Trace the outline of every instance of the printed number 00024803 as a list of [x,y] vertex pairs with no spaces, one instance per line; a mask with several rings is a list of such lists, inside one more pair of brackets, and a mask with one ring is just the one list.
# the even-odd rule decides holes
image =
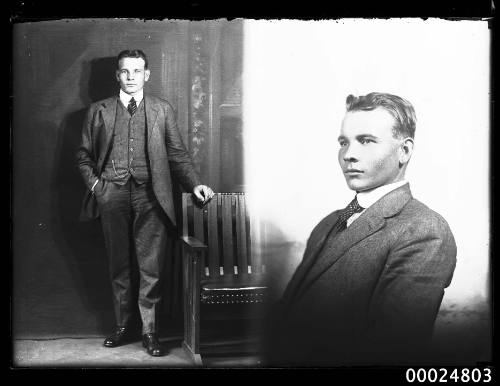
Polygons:
[[425,382],[438,383],[456,382],[466,383],[470,382],[475,383],[487,383],[492,381],[491,368],[486,367],[484,368],[475,368],[471,369],[467,368],[448,370],[450,369],[442,368],[437,369],[433,368],[420,368],[416,370],[412,368],[406,369],[406,381],[410,383],[416,382],[421,383]]

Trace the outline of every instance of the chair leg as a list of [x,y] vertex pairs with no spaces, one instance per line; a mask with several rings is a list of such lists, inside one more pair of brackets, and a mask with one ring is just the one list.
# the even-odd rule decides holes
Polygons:
[[200,350],[200,271],[199,264],[201,256],[186,251],[183,257],[184,269],[184,330],[184,340],[182,345],[184,349],[193,361],[195,365],[202,365]]
[[202,366],[203,364],[203,362],[200,354],[199,353],[195,353],[188,345],[185,340],[184,342],[183,340],[182,346],[184,350],[196,366]]

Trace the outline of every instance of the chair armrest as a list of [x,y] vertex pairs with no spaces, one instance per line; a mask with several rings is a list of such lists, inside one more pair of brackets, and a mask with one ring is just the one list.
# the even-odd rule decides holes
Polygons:
[[207,246],[197,239],[193,237],[189,236],[183,236],[179,239],[181,239],[185,246],[186,246],[190,249],[195,252],[204,251],[207,249]]

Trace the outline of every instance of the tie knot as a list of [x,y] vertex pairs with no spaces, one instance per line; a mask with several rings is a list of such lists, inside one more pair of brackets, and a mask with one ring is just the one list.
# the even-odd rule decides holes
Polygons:
[[355,213],[357,213],[361,212],[364,208],[362,208],[359,204],[357,200],[357,197],[355,197],[342,212],[341,211],[340,218],[344,221],[345,221]]
[[131,115],[133,115],[135,112],[137,108],[136,102],[134,98],[132,96],[131,100],[130,100],[127,108]]
[[355,196],[355,198],[349,203],[348,208],[352,208],[353,209],[357,212],[362,210],[363,209],[359,204],[357,200],[357,196]]

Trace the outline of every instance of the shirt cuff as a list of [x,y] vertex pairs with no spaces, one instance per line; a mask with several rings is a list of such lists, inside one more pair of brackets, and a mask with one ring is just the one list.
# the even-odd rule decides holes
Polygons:
[[94,183],[91,188],[91,192],[94,193],[94,189],[98,182],[99,182],[99,178],[98,177]]

